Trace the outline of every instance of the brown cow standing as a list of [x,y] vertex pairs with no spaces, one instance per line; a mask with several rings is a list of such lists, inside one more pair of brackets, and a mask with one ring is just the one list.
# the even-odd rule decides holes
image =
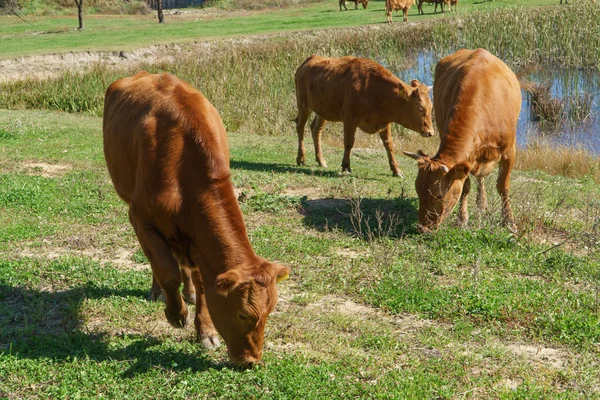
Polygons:
[[[356,9],[357,11],[359,2],[362,4],[364,10],[365,8],[366,10],[368,3],[369,0],[354,0],[355,6],[355,11]],[[346,6],[346,1],[344,0],[339,0],[339,3],[340,11],[342,11],[342,5],[346,11],[348,10]]]
[[437,13],[437,7],[439,3],[441,10],[443,14],[445,11],[444,7],[449,0],[418,0],[417,6],[418,8],[418,13],[421,14],[425,14],[422,8],[423,3],[426,3],[431,4],[431,3],[435,4],[434,13],[434,14]]
[[457,6],[458,0],[450,0],[450,10],[451,12],[455,12],[457,10]]
[[496,187],[502,199],[502,214],[504,224],[514,229],[513,217],[509,202],[510,174],[515,160],[516,128],[521,106],[520,85],[514,73],[500,60],[483,49],[471,50],[461,50],[440,60],[436,67],[434,87],[434,103],[437,125],[440,135],[441,143],[437,154],[431,158],[421,152],[405,154],[418,161],[418,175],[416,181],[416,189],[419,199],[419,221],[424,231],[437,227],[451,211],[460,197],[459,223],[466,224],[468,220],[467,199],[470,189],[469,173],[476,177],[478,185],[477,204],[479,212],[487,207],[484,179],[499,161],[500,169]]
[[241,212],[230,179],[228,140],[219,113],[202,94],[186,83],[169,74],[156,75],[140,72],[134,76],[114,81],[106,91],[103,125],[104,151],[108,169],[117,193],[129,206],[129,218],[143,250],[150,262],[154,276],[164,291],[166,299],[165,316],[174,327],[183,327],[187,324],[188,310],[179,290],[182,280],[181,267],[188,272],[196,291],[196,307],[195,324],[199,341],[207,347],[218,346],[217,330],[226,342],[230,358],[238,365],[252,365],[261,359],[266,319],[277,303],[276,280],[287,276],[289,268],[263,260],[255,254],[248,239]]
[[386,0],[385,6],[385,10],[387,18],[387,23],[392,23],[392,14],[394,11],[403,10],[403,21],[408,23],[408,12],[410,8],[415,2],[415,0]]
[[311,129],[315,148],[316,160],[319,166],[326,167],[321,148],[321,133],[327,121],[342,121],[344,126],[344,145],[345,149],[342,164],[342,171],[351,172],[350,163],[350,153],[355,141],[355,134],[357,127],[370,134],[379,133],[387,153],[389,164],[394,176],[402,176],[394,156],[390,123],[395,122],[420,133],[425,137],[432,136],[434,132],[431,117],[432,105],[428,95],[430,89],[416,80],[407,85],[382,66],[371,60],[357,57],[328,58],[312,55],[303,62],[295,74],[296,94],[298,115],[295,119],[298,139],[297,165],[305,165],[304,131],[305,125],[312,111],[316,114],[311,124]]

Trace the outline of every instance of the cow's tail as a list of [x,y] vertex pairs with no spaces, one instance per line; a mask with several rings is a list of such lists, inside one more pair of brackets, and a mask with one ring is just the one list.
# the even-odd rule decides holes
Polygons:
[[528,92],[529,93],[533,93],[535,89],[535,83],[532,82],[524,79],[522,77],[518,77],[518,81],[521,89],[522,89]]

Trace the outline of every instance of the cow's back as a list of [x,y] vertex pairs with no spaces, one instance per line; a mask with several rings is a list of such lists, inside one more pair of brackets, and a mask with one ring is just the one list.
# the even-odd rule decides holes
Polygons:
[[433,92],[436,123],[442,139],[446,136],[460,132],[481,135],[484,139],[487,134],[505,133],[514,135],[514,131],[520,110],[521,104],[521,96],[519,83],[515,75],[510,68],[499,59],[483,49],[475,50],[461,50],[440,60],[436,67]]
[[229,177],[229,155],[226,133],[217,111],[200,92],[174,76],[166,74],[158,75],[141,72],[131,77],[121,79],[112,83],[106,92],[103,123],[104,151],[109,173],[119,196],[129,204],[133,201],[155,202],[151,206],[173,211],[182,207],[185,199],[192,199],[199,186],[206,185],[211,181]]
[[371,60],[349,56],[337,58],[329,58],[312,55],[303,62],[296,72],[295,79],[297,100],[300,107],[305,107],[314,111],[328,121],[341,121],[342,108],[350,102],[364,101],[365,97],[372,93],[388,90],[390,86],[389,81],[399,81],[388,70]]

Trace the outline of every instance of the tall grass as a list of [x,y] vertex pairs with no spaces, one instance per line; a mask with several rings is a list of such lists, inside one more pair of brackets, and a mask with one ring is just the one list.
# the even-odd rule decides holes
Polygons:
[[[412,57],[422,50],[430,50],[439,58],[461,47],[485,47],[504,60],[516,70],[535,64],[597,70],[600,65],[600,17],[593,4],[580,3],[567,7],[546,8],[542,10],[518,9],[474,14],[442,21],[408,26],[399,24],[389,27],[373,27],[278,35],[267,37],[236,39],[189,47],[173,62],[154,64],[141,64],[138,68],[116,69],[108,65],[99,64],[80,73],[71,70],[58,78],[43,81],[33,80],[0,85],[0,108],[14,108],[53,109],[102,115],[104,91],[112,81],[144,69],[150,72],[169,72],[189,82],[203,92],[219,111],[228,130],[271,135],[291,134],[293,130],[291,121],[296,113],[293,75],[296,69],[306,57],[314,53],[326,56],[359,55],[386,62],[391,71],[404,69],[413,61]],[[583,106],[575,104],[569,109],[584,110],[590,99],[583,99]]]

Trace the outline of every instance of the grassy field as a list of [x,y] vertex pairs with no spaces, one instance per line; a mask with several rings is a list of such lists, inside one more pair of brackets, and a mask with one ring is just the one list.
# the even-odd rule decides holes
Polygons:
[[[222,41],[203,48],[184,47],[175,62],[141,65],[150,71],[170,71],[199,87],[218,108],[229,131],[232,175],[252,244],[259,255],[292,268],[291,279],[280,283],[280,301],[266,328],[264,364],[246,372],[231,368],[224,347],[208,353],[196,343],[193,328],[175,330],[165,321],[162,303],[147,301],[152,274],[127,219],[127,207],[117,198],[104,165],[101,135],[102,96],[109,82],[135,71],[99,64],[78,74],[67,73],[57,79],[0,85],[0,114],[0,398],[130,398],[135,399],[212,398],[316,399],[325,398],[528,398],[600,398],[600,252],[600,163],[582,151],[533,147],[519,150],[517,170],[513,172],[511,198],[519,233],[513,235],[500,227],[500,206],[492,175],[487,183],[490,208],[478,222],[472,195],[470,228],[457,228],[454,214],[436,234],[420,235],[416,230],[418,200],[413,186],[417,167],[412,159],[398,155],[406,179],[392,178],[380,139],[358,132],[350,175],[339,174],[341,124],[330,124],[325,134],[324,153],[330,169],[316,168],[310,137],[306,140],[308,167],[295,167],[293,70],[312,51],[327,55],[360,54],[388,62],[397,71],[414,62],[415,53],[425,48],[441,56],[457,46],[487,47],[517,70],[532,63],[593,70],[599,65],[598,17],[592,5],[572,5],[531,12],[523,9],[473,14],[471,10],[515,7],[516,1],[460,1],[460,19],[437,15],[438,23],[382,26],[265,38],[243,38],[233,47]],[[338,26],[358,26],[384,20],[383,2],[371,2],[367,10],[338,12],[336,2],[321,3],[295,8],[254,12],[209,10],[168,17],[164,27],[154,23],[154,16],[124,17],[88,16],[86,32],[72,32],[74,17],[30,17],[41,35],[12,18],[0,17],[0,57],[83,49],[112,49],[251,33]],[[395,128],[396,150],[435,152],[439,142]],[[559,1],[539,0],[525,5],[555,4]],[[415,22],[432,16],[418,17],[414,6],[410,18]]]
[[[316,29],[385,24],[384,0],[372,0],[366,10],[351,10],[340,13],[337,2],[331,1],[281,9],[269,9],[257,11],[227,10],[212,8],[191,11],[181,15],[166,15],[166,23],[158,25],[155,14],[135,16],[118,16],[86,15],[84,32],[75,31],[77,20],[75,16],[27,16],[28,24],[14,16],[0,16],[0,59],[33,55],[75,51],[120,50],[130,50],[138,47],[179,42],[186,42],[246,35]],[[557,0],[501,0],[491,1],[461,0],[458,13],[464,15],[477,11],[489,11],[502,8],[557,5]],[[447,18],[440,13],[434,16],[432,6],[424,5],[426,14],[419,17],[416,6],[412,7],[409,14],[409,21],[417,22],[434,18]],[[395,18],[396,23],[403,23],[400,13]]]
[[[600,357],[600,329],[598,253],[599,185],[587,176],[575,180],[550,176],[540,172],[515,172],[511,197],[520,234],[513,236],[499,227],[498,197],[489,184],[490,212],[465,231],[454,226],[453,219],[434,235],[418,235],[415,228],[417,200],[413,184],[416,168],[412,159],[399,159],[406,180],[391,177],[380,142],[361,133],[354,155],[352,176],[338,174],[338,168],[295,167],[295,139],[231,133],[232,180],[239,193],[250,238],[258,254],[292,267],[291,279],[281,284],[281,300],[267,327],[264,365],[243,373],[230,368],[223,348],[206,353],[194,341],[193,329],[174,330],[165,322],[162,303],[146,301],[151,275],[128,222],[126,207],[115,195],[103,162],[100,117],[44,111],[0,111],[0,334],[0,395],[10,398],[103,397],[116,398],[351,398],[577,398],[600,396],[600,376],[596,370]],[[333,167],[341,161],[341,151],[326,142],[325,156]]]

